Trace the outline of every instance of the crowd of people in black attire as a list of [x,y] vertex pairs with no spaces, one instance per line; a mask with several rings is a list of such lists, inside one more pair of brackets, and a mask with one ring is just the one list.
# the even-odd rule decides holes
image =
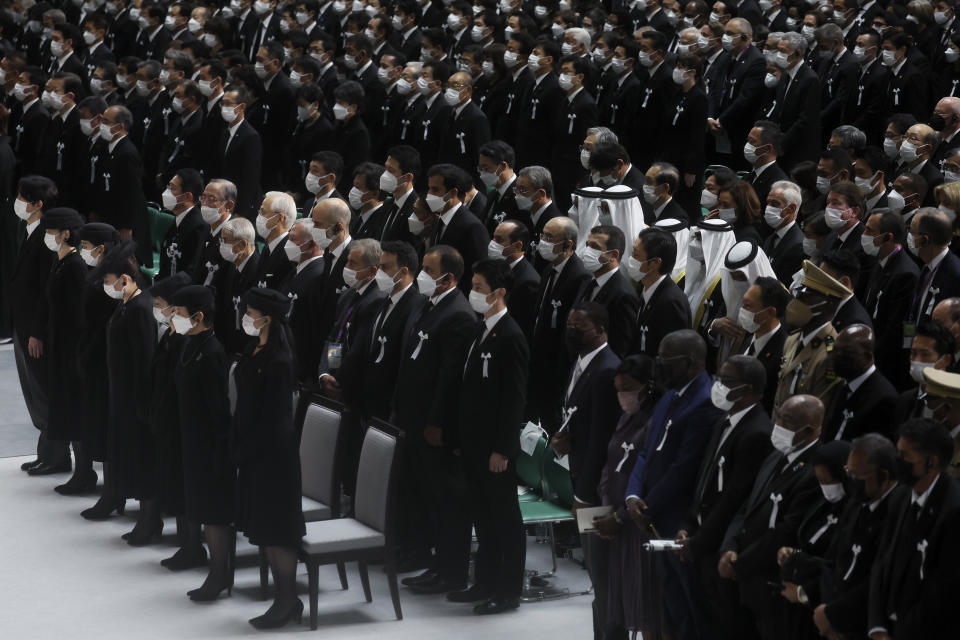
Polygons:
[[541,0],[327,0],[192,2],[12,0],[0,8],[1,329],[11,336],[24,399],[40,436],[28,475],[73,474],[55,490],[65,495],[101,494],[82,517],[102,521],[140,501],[130,545],[154,544],[168,515],[176,518],[178,550],[161,564],[174,571],[207,566],[208,576],[189,598],[209,602],[232,590],[236,532],[262,548],[275,577],[275,601],[252,625],[272,629],[301,616],[295,571],[305,531],[294,393],[322,394],[343,404],[344,442],[336,454],[346,503],[353,497],[364,426],[375,417],[405,432],[397,506],[398,562],[411,594],[440,594],[488,615],[518,608],[525,551],[516,464],[543,434],[572,481],[571,511],[599,507],[593,529],[564,543],[580,547],[593,585],[594,638],[873,638],[947,637],[960,576],[955,537],[960,528],[960,225],[960,30],[947,0],[739,0]]

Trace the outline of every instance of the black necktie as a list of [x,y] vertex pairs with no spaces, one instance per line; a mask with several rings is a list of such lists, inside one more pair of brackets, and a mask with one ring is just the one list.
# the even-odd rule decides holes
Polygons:
[[586,301],[591,301],[594,294],[598,286],[597,280],[594,278],[587,284],[583,300]]
[[444,229],[446,225],[442,220],[438,218],[436,224],[437,228],[434,241],[434,245],[440,244],[442,234]]
[[746,355],[750,356],[754,356],[756,352],[755,345],[755,341],[751,341],[751,342],[747,350]]
[[544,289],[543,297],[539,306],[541,316],[548,305],[554,282],[557,273],[555,269],[551,267],[550,272],[546,286]]
[[262,22],[260,22],[257,30],[257,34],[254,40],[254,44],[251,48],[250,55],[251,62],[255,62],[257,53],[263,41],[266,30],[266,26],[264,26]]
[[488,208],[485,223],[489,226],[493,220],[495,210],[498,203],[500,199],[500,193],[498,189],[494,189],[494,190],[490,196]]

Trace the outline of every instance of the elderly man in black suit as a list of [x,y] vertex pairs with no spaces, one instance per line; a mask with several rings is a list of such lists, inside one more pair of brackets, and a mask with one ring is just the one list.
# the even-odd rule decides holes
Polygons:
[[802,201],[802,193],[798,185],[785,179],[773,183],[770,188],[764,213],[764,221],[773,231],[763,244],[763,248],[770,261],[778,280],[786,285],[790,284],[795,273],[800,270],[805,256],[803,249],[803,234],[797,222],[797,218]]
[[222,116],[226,124],[216,148],[210,150],[210,175],[227,179],[237,185],[238,191],[235,213],[251,221],[255,219],[262,192],[260,183],[262,146],[260,136],[246,118],[247,107],[252,103],[253,99],[249,91],[241,85],[231,85],[226,88],[220,102]]
[[720,547],[727,528],[750,493],[757,470],[772,449],[770,435],[772,423],[762,404],[768,378],[764,365],[753,356],[734,355],[721,365],[715,385],[717,407],[725,412],[723,419],[713,426],[710,440],[706,447],[698,475],[689,521],[677,534],[677,542],[685,547],[682,555],[694,564],[704,589],[704,609],[709,627],[720,630],[731,628],[731,615],[736,609],[736,591],[729,582],[719,580],[716,569]]
[[[781,324],[780,320],[791,297],[783,284],[771,277],[759,277],[744,293],[737,323],[747,334],[740,343],[745,354],[756,357],[767,372],[768,380],[777,380],[783,359],[783,350],[787,335],[787,329]],[[776,390],[776,384],[768,384],[764,391],[762,403],[768,414],[772,412]]]
[[821,86],[818,74],[803,62],[807,44],[805,39],[800,33],[786,32],[781,37],[776,55],[777,65],[783,70],[776,94],[777,103],[770,120],[777,122],[783,132],[783,166],[789,170],[800,162],[816,160],[820,145],[820,124]]
[[509,219],[497,225],[487,251],[490,258],[500,258],[505,260],[513,273],[513,281],[509,297],[511,315],[524,332],[529,343],[531,339],[536,315],[536,296],[540,283],[540,276],[527,256],[530,245],[530,233],[525,224],[517,220]]
[[911,253],[918,258],[922,266],[917,288],[905,320],[905,338],[912,337],[908,334],[910,325],[915,326],[920,320],[931,317],[934,307],[942,300],[960,295],[960,259],[948,249],[953,236],[952,224],[946,214],[938,210],[923,207],[911,218],[907,239],[907,246]]
[[759,120],[749,131],[743,151],[744,158],[752,165],[746,180],[754,189],[760,202],[765,202],[775,182],[788,180],[788,176],[783,170],[778,162],[778,158],[783,152],[783,133],[778,124],[769,120]]
[[956,591],[944,587],[960,581],[960,549],[955,542],[960,529],[960,487],[946,472],[954,451],[954,444],[947,429],[935,420],[920,418],[908,421],[900,429],[897,444],[899,455],[895,462],[898,480],[911,490],[890,503],[886,528],[879,544],[880,553],[871,573],[867,629],[871,640],[890,640],[894,638],[921,638],[941,635],[953,625],[952,614],[956,606]]
[[867,134],[868,140],[877,140],[882,135],[884,128],[885,111],[884,107],[889,76],[888,68],[881,63],[880,35],[871,29],[861,32],[856,38],[856,49],[860,49],[863,54],[854,73],[850,87],[843,104],[843,111],[842,121],[851,124]]
[[618,227],[601,225],[591,228],[581,259],[586,270],[593,276],[584,282],[578,295],[579,299],[596,302],[604,306],[610,319],[608,339],[612,350],[620,357],[625,357],[632,342],[638,310],[638,296],[633,286],[621,268],[620,264],[625,248],[625,241],[623,233]]
[[265,94],[261,100],[263,112],[263,119],[259,127],[263,150],[261,168],[262,183],[268,188],[279,188],[283,182],[278,170],[284,165],[277,160],[284,151],[296,112],[296,103],[293,91],[287,76],[283,71],[284,61],[284,47],[279,40],[263,41],[256,54],[255,62],[264,68],[265,75],[263,79]]
[[718,571],[721,578],[738,582],[742,607],[736,621],[743,627],[739,637],[756,637],[757,633],[765,640],[784,637],[784,600],[768,584],[779,581],[778,550],[785,546],[796,546],[796,531],[805,514],[822,494],[809,460],[818,447],[824,407],[816,396],[801,394],[789,397],[775,412],[771,440],[775,450],[762,463],[749,495],[730,524],[720,548]]
[[297,378],[304,384],[316,382],[322,343],[326,336],[315,330],[320,325],[322,296],[324,287],[325,273],[323,253],[312,237],[312,219],[300,220],[291,227],[284,249],[287,258],[294,266],[279,286],[279,290],[291,299],[291,309],[288,320],[297,348]]
[[637,283],[638,309],[633,340],[629,352],[642,353],[653,356],[658,353],[660,343],[665,336],[675,330],[689,328],[691,323],[690,305],[683,292],[671,277],[676,260],[677,248],[676,240],[672,234],[657,228],[652,227],[643,230],[634,242],[632,254],[628,259],[628,269],[631,279]]
[[528,414],[540,418],[540,424],[550,433],[555,432],[561,425],[560,405],[563,399],[569,359],[564,346],[564,333],[568,314],[582,285],[590,276],[575,253],[578,231],[575,223],[569,218],[561,216],[551,219],[546,225],[537,248],[540,256],[549,263],[541,273],[541,281],[536,300],[535,319],[531,344],[531,373],[528,384]]
[[833,371],[844,380],[833,396],[824,421],[823,440],[840,439],[850,440],[872,430],[889,436],[893,434],[892,419],[898,392],[874,364],[875,338],[871,327],[855,323],[839,332],[833,347]]
[[217,311],[214,321],[214,330],[217,337],[223,345],[226,352],[232,356],[241,353],[248,339],[241,325],[243,310],[241,303],[243,295],[251,288],[257,285],[257,273],[260,256],[256,248],[256,233],[252,223],[242,217],[235,217],[223,224],[220,236],[220,252],[226,264],[224,268],[218,271],[213,282],[217,292]]
[[438,142],[439,161],[456,165],[470,175],[477,167],[478,152],[491,138],[490,126],[486,114],[472,101],[473,83],[470,73],[458,72],[448,78],[443,98],[451,108],[451,113],[440,133],[440,138]]
[[321,201],[312,208],[311,215],[313,225],[311,236],[323,252],[325,277],[321,305],[321,320],[316,329],[321,335],[326,336],[333,324],[339,296],[347,289],[344,281],[343,272],[348,256],[346,249],[352,239],[349,233],[351,213],[347,203],[340,199],[330,198]]

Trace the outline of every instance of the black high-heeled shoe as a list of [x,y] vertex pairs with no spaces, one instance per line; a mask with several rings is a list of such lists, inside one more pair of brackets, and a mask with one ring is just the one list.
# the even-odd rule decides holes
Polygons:
[[259,630],[276,629],[284,626],[295,618],[297,619],[297,623],[301,625],[304,605],[302,600],[297,599],[290,609],[283,613],[278,615],[270,615],[269,613],[250,619],[249,622],[253,627]]
[[226,590],[228,597],[232,595],[232,589],[234,581],[232,574],[225,582],[214,586],[209,586],[205,583],[199,588],[187,592],[188,597],[195,602],[206,602],[213,601],[219,598],[222,592]]
[[195,549],[181,548],[173,555],[161,561],[160,565],[172,571],[180,571],[207,565],[207,554],[205,549],[202,545]]
[[81,516],[86,519],[95,521],[109,519],[115,510],[119,515],[123,515],[125,511],[125,499],[114,499],[102,496],[94,506],[81,512]]
[[92,492],[96,489],[98,478],[98,474],[94,471],[90,469],[89,473],[75,473],[66,483],[56,486],[54,490],[62,495],[69,496],[80,495]]
[[163,528],[163,521],[159,520],[152,525],[138,525],[130,532],[121,536],[131,546],[146,546],[161,536]]

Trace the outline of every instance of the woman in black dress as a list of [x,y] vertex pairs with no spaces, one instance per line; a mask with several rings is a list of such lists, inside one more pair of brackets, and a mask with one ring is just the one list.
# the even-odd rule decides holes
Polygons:
[[135,244],[127,241],[109,253],[99,269],[105,293],[119,302],[107,326],[106,345],[108,376],[108,429],[106,443],[106,462],[111,466],[113,478],[96,505],[85,513],[85,518],[106,518],[116,509],[120,509],[127,498],[139,499],[141,507],[136,526],[125,538],[133,546],[145,544],[162,531],[162,520],[157,509],[154,463],[154,443],[149,424],[152,379],[151,365],[157,338],[157,326],[152,312],[153,304],[152,297],[140,288],[141,273],[135,255]]
[[[44,295],[47,308],[47,327],[44,347],[48,369],[48,390],[49,406],[47,440],[66,443],[72,441],[75,463],[75,473],[70,486],[89,490],[95,488],[97,478],[82,441],[83,434],[80,423],[76,419],[76,411],[80,401],[81,384],[76,359],[76,347],[80,330],[80,310],[87,269],[75,247],[79,244],[78,230],[84,223],[78,212],[69,208],[53,208],[44,213],[45,231],[44,240],[46,247],[57,256],[46,284]],[[58,487],[61,492],[65,484]]]
[[301,481],[297,433],[293,423],[292,400],[295,381],[295,367],[293,338],[286,319],[290,303],[286,296],[272,289],[257,287],[249,290],[242,300],[247,309],[242,321],[244,332],[258,339],[250,341],[239,360],[234,373],[237,395],[233,424],[233,455],[238,467],[238,493],[237,526],[253,544],[264,547],[276,583],[276,596],[273,604],[264,615],[251,619],[250,623],[257,628],[276,628],[302,615],[303,602],[296,597],[295,576],[298,550],[305,528],[301,504]]
[[[92,461],[104,461],[104,446],[107,424],[107,403],[106,326],[118,302],[107,296],[103,289],[101,280],[93,275],[92,270],[99,266],[107,252],[119,242],[119,234],[112,226],[102,223],[88,223],[80,228],[77,233],[80,239],[79,254],[88,269],[82,291],[79,334],[77,339],[75,367],[80,385],[79,420],[82,437],[84,455]],[[55,489],[63,495],[76,495],[91,491],[96,488],[97,474],[90,468],[88,473],[82,471],[78,463],[71,480]],[[105,463],[103,484],[107,485],[108,467]]]
[[171,299],[176,292],[192,283],[190,275],[184,272],[178,272],[156,283],[149,292],[153,299],[153,315],[158,324],[160,336],[153,356],[152,367],[153,380],[150,413],[151,433],[155,441],[157,499],[159,512],[176,516],[178,551],[160,562],[162,566],[175,571],[203,565],[207,558],[200,539],[199,525],[191,525],[184,516],[184,488],[178,401],[175,372],[184,337],[175,332],[171,322],[174,311]]
[[210,551],[209,573],[203,585],[187,594],[195,601],[215,600],[224,588],[230,590],[233,582],[231,556],[235,535],[233,528],[236,469],[230,459],[229,444],[231,426],[230,403],[228,391],[228,361],[223,348],[212,330],[215,306],[213,289],[198,285],[191,285],[180,289],[169,298],[173,311],[171,318],[173,327],[183,340],[175,365],[176,394],[182,456],[182,479],[184,502],[184,518],[192,528],[203,523],[206,541]]

